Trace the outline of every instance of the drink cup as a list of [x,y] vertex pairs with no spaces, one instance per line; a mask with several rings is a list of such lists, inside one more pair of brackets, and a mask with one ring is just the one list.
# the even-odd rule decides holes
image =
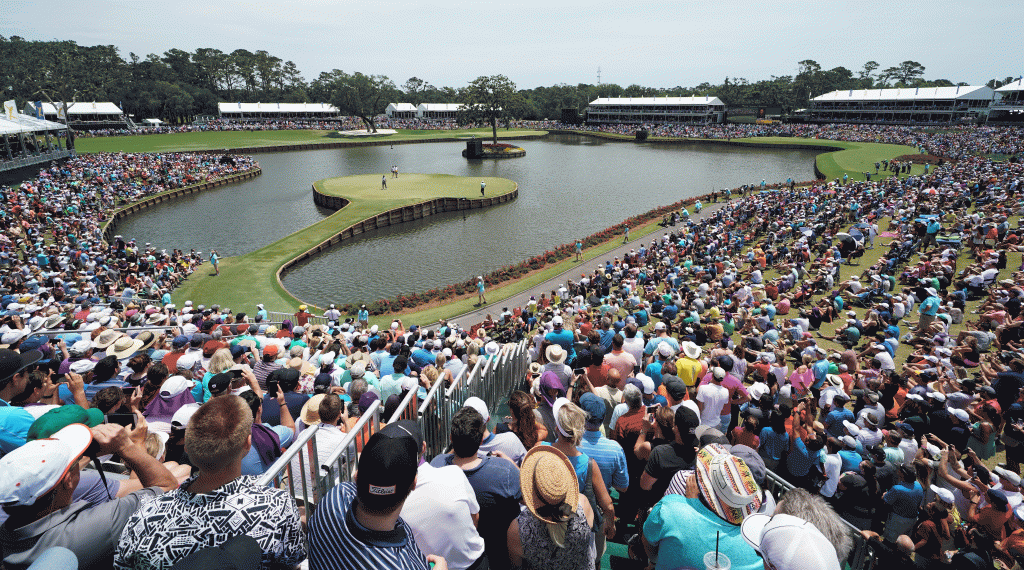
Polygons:
[[720,552],[717,553],[717,561],[716,558],[716,552],[712,551],[705,554],[704,559],[705,570],[729,570],[731,567],[731,563],[728,557],[724,553]]

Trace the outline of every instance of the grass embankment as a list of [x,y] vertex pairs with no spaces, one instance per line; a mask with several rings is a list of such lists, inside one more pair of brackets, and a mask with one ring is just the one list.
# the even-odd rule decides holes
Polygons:
[[191,275],[173,294],[174,301],[180,305],[186,299],[209,305],[215,303],[228,307],[250,307],[259,302],[274,311],[294,311],[300,302],[285,290],[276,279],[276,271],[290,260],[327,240],[351,225],[391,209],[442,197],[479,199],[480,180],[487,181],[487,197],[493,197],[509,193],[516,189],[516,183],[507,179],[490,177],[486,178],[431,174],[403,174],[397,179],[388,178],[388,190],[381,190],[380,174],[372,174],[326,179],[315,184],[322,193],[343,197],[350,201],[349,205],[325,219],[248,254],[224,258],[220,262],[220,275],[214,275],[212,267],[207,264]]
[[[329,135],[337,131],[313,130],[246,131],[225,131],[138,135],[116,137],[76,138],[76,150],[80,153],[123,152],[175,152],[251,148],[290,145],[349,143],[354,144],[385,141],[419,141],[431,139],[456,139],[473,136],[486,139],[490,137],[492,132],[489,128],[459,130],[399,130],[396,134],[360,137],[338,137]],[[543,136],[547,131],[527,130],[498,130],[499,138],[534,136]]]

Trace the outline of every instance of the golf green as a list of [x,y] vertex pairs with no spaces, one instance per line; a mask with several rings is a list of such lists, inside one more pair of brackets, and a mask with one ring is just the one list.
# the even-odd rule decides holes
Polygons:
[[344,198],[348,204],[326,219],[298,231],[260,249],[244,255],[224,258],[219,263],[220,275],[215,274],[209,264],[193,274],[172,294],[176,304],[188,300],[209,305],[215,303],[225,307],[248,307],[260,302],[273,311],[293,311],[300,302],[285,290],[278,279],[278,271],[292,260],[319,246],[347,228],[397,208],[414,205],[440,198],[480,199],[480,180],[486,181],[486,198],[496,198],[517,191],[516,183],[508,179],[492,177],[467,177],[433,174],[403,174],[398,178],[387,178],[387,189],[382,189],[381,174],[372,174],[327,179],[316,182],[314,187],[324,195]]

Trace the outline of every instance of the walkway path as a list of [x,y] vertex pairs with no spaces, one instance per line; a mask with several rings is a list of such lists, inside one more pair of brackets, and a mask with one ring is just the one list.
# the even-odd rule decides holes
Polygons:
[[[532,295],[539,299],[541,293],[549,293],[570,279],[578,280],[580,274],[591,274],[600,267],[604,267],[606,261],[619,257],[620,259],[632,249],[637,249],[641,243],[649,244],[652,240],[672,231],[667,227],[662,231],[657,230],[641,238],[635,238],[604,254],[581,262],[569,269],[530,289],[499,301],[495,301],[466,313],[447,319],[449,323],[457,324],[467,330],[474,325],[482,322],[488,313],[497,319],[503,308],[526,307]],[[700,214],[691,213],[690,219],[699,220],[723,208],[728,202],[718,202],[705,205]]]

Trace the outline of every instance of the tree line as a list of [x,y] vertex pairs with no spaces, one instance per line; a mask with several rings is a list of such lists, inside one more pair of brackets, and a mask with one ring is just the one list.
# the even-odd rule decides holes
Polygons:
[[[591,100],[601,97],[633,97],[716,96],[733,108],[773,108],[785,113],[806,106],[810,98],[833,90],[968,85],[943,78],[930,80],[924,78],[925,66],[910,60],[885,68],[873,60],[856,72],[841,66],[826,70],[812,59],[798,62],[795,73],[755,81],[727,76],[721,83],[672,88],[608,84],[559,84],[520,90],[503,76],[481,77],[464,87],[436,86],[424,79],[411,77],[400,86],[384,75],[331,70],[308,82],[293,61],[286,61],[263,50],[238,49],[229,53],[213,48],[199,48],[192,52],[176,49],[143,57],[130,52],[126,60],[113,45],[82,46],[70,40],[39,41],[0,36],[0,87],[4,100],[31,101],[112,101],[137,118],[158,117],[171,122],[185,122],[199,115],[217,115],[217,102],[330,102],[347,114],[368,118],[383,112],[389,102],[475,103],[482,95],[477,83],[486,79],[518,95],[505,101],[510,108],[502,114],[528,119],[558,119],[563,109],[583,110]],[[989,86],[998,87],[1014,79],[990,79]],[[486,122],[498,114],[492,110]]]

